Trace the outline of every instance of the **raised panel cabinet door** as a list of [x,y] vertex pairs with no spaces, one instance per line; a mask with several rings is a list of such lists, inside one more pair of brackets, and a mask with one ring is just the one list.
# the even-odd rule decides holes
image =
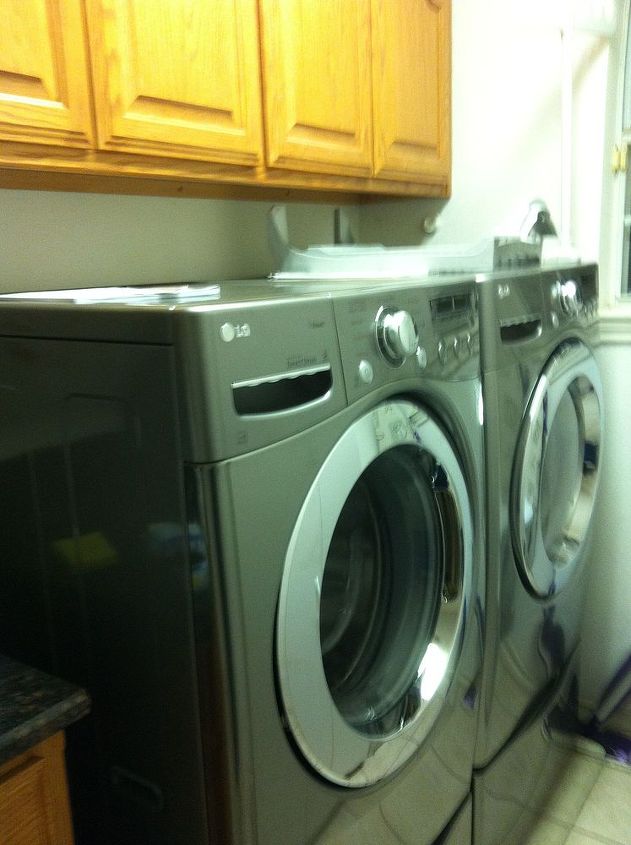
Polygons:
[[431,180],[448,186],[451,164],[451,0],[372,0],[372,27],[375,176],[410,181]]
[[99,149],[253,166],[263,161],[257,0],[86,0],[93,72],[98,141]]
[[267,160],[268,166],[323,173],[368,176],[372,170],[372,152],[370,58],[370,0],[260,0],[262,54]]
[[1,841],[10,845],[55,845],[55,828],[52,809],[47,791],[46,778],[46,762],[38,756],[33,756],[23,762],[7,775],[0,778],[0,827]]
[[0,7],[0,139],[85,148],[92,143],[92,128],[86,36],[80,0],[2,0]]
[[0,842],[4,845],[73,845],[74,841],[64,757],[65,735],[61,732],[45,740],[25,753],[0,766]]

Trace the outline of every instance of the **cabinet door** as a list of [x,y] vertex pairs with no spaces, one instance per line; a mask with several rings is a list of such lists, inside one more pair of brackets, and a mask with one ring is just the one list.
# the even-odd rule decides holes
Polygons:
[[262,140],[257,6],[254,0],[87,0],[88,23],[93,67],[98,144],[101,149],[249,165],[262,161]]
[[372,0],[372,38],[373,60],[375,176],[412,181],[419,177],[449,181],[451,133],[450,110],[450,26],[450,0]]
[[0,842],[4,845],[73,845],[74,841],[70,811],[64,757],[64,733],[58,733],[11,761],[0,766]]
[[370,175],[372,169],[370,53],[370,0],[260,0],[262,52],[266,122],[267,162],[268,166],[333,174]]
[[0,19],[0,139],[77,147],[89,147],[92,137],[92,123],[89,94],[86,38],[80,0],[2,0]]

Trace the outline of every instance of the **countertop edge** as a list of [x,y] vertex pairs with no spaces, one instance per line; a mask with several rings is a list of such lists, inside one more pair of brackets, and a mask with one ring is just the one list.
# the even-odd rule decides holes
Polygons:
[[10,760],[70,725],[87,714],[91,706],[90,698],[85,689],[0,654],[0,765]]

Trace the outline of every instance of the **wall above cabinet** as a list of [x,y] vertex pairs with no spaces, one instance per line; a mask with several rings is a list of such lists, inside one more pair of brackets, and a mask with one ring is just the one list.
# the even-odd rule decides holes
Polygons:
[[176,0],[135,3],[130,0],[4,0],[5,37],[0,39],[0,186],[197,196],[330,199],[344,195],[449,196],[450,187],[450,54],[451,0],[210,0],[194,3]]

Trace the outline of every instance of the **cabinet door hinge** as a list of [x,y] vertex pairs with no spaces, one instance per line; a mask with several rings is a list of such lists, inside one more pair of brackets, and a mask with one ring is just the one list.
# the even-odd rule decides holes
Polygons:
[[615,145],[612,154],[612,171],[615,173],[623,172],[624,174],[627,170],[627,156],[628,148],[627,144],[622,144],[621,146]]

